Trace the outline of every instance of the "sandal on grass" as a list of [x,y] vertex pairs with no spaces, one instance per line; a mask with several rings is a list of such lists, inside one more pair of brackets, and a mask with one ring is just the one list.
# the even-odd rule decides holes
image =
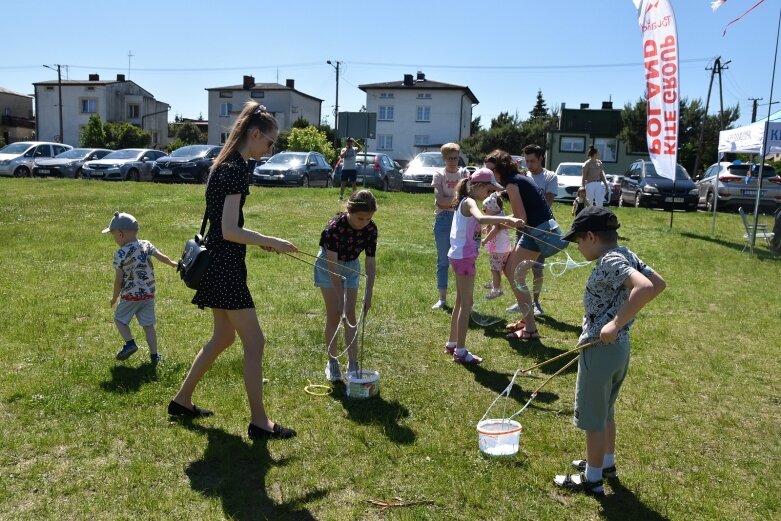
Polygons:
[[453,354],[453,361],[457,363],[466,364],[474,364],[476,365],[482,363],[483,359],[481,357],[474,355],[471,352],[467,351],[462,355],[458,355],[455,351]]
[[529,331],[525,328],[511,332],[505,337],[509,339],[526,340],[530,340],[539,339],[540,336],[537,330]]
[[508,323],[505,328],[508,331],[517,331],[523,329],[525,326],[525,320],[521,319],[520,321]]
[[[604,467],[602,470],[602,475],[603,479],[617,479],[617,473],[616,466],[615,465],[608,467]],[[571,462],[571,466],[581,472],[585,472],[587,461],[585,460],[575,460]]]
[[603,484],[602,480],[592,482],[587,480],[584,473],[577,474],[557,475],[554,478],[554,484],[562,488],[575,492],[581,492],[599,498],[601,498],[605,496],[604,490],[595,490],[602,488]]

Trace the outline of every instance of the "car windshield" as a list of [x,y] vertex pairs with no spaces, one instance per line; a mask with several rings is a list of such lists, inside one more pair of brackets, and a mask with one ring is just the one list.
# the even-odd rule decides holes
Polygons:
[[7,154],[15,154],[17,155],[22,154],[33,146],[28,143],[15,143],[7,146],[1,149],[0,148],[0,153]]
[[297,166],[303,164],[306,159],[306,154],[301,154],[285,153],[283,154],[278,154],[274,156],[265,163],[267,165],[280,165]]
[[80,148],[76,148],[74,149],[68,150],[57,155],[55,157],[59,159],[81,159],[88,155],[92,149]]
[[[653,163],[646,163],[646,178],[663,178],[663,176],[659,175],[656,171]],[[685,169],[680,165],[676,165],[676,180],[690,180],[689,176]]]
[[556,174],[566,176],[582,176],[582,171],[583,167],[579,164],[573,164],[569,165],[559,165]]
[[103,160],[120,159],[134,159],[138,157],[142,150],[136,149],[125,149],[112,152],[104,157]]
[[[730,165],[728,168],[731,175],[746,177],[749,168],[751,166],[752,176],[758,175],[759,169],[759,165],[755,164],[751,165],[747,164],[742,164],[738,165]],[[776,176],[776,172],[772,166],[766,164],[764,166],[762,175],[763,179],[771,178]]]
[[174,151],[170,154],[170,157],[189,157],[204,156],[211,147],[207,145],[190,145],[178,149]]
[[424,167],[444,167],[445,165],[444,161],[440,153],[435,154],[419,155],[413,162],[415,166]]

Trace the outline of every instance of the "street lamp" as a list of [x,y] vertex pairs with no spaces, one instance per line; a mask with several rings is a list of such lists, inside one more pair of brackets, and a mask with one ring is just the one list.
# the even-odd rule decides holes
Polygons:
[[62,104],[62,94],[61,71],[61,65],[57,64],[55,69],[51,66],[47,65],[43,65],[43,67],[53,70],[56,70],[58,75],[58,93],[59,101],[58,105],[59,109],[59,138],[58,142],[62,143],[64,142],[63,129]]
[[327,64],[328,64],[335,68],[336,74],[336,88],[335,111],[335,123],[334,127],[335,135],[335,140],[334,144],[337,149],[339,148],[338,119],[338,113],[339,104],[338,106],[339,94],[339,71],[341,63],[342,62],[338,61],[332,62],[331,60],[327,60]]

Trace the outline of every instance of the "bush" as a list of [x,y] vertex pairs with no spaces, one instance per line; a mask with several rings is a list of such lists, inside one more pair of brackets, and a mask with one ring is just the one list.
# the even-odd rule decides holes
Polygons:
[[185,143],[185,142],[178,138],[176,138],[167,145],[164,147],[165,151],[169,154],[175,150],[182,147],[186,146],[190,143]]
[[151,135],[138,127],[125,122],[109,122],[104,125],[106,135],[107,147],[116,150],[127,148],[143,148],[148,147],[151,142]]
[[314,125],[310,125],[305,128],[292,128],[287,139],[287,150],[292,151],[313,151],[320,152],[327,160],[329,164],[333,162],[337,154],[330,142],[325,132],[319,131]]
[[88,148],[107,148],[107,138],[104,126],[99,115],[95,114],[90,117],[87,125],[83,129],[81,133],[81,146]]

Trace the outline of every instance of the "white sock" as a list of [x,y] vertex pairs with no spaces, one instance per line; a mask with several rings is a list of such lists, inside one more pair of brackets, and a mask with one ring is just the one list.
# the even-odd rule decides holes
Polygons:
[[604,456],[603,463],[603,468],[606,468],[611,467],[615,465],[615,454],[613,453],[607,454],[607,452]]
[[602,467],[593,467],[587,464],[586,466],[585,475],[587,481],[594,482],[602,480]]

